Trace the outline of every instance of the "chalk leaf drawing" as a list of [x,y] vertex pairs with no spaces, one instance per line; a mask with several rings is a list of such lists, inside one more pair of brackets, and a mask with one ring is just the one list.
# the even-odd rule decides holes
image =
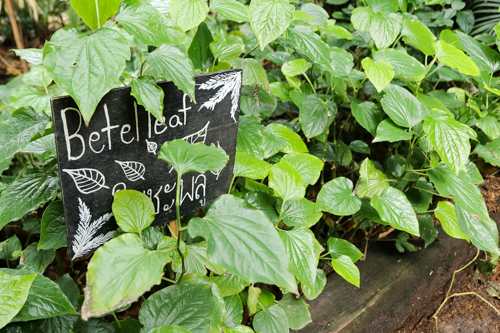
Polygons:
[[240,88],[242,78],[241,75],[241,71],[220,74],[213,77],[206,82],[200,85],[199,90],[212,90],[221,87],[213,97],[200,106],[199,111],[204,107],[213,111],[216,105],[219,103],[231,92],[231,99],[232,105],[231,112],[231,116],[236,123],[236,112],[239,106]]
[[205,143],[206,138],[207,134],[208,126],[209,128],[210,121],[208,121],[206,125],[200,130],[199,131],[187,136],[181,139],[188,142],[192,144],[199,142]]
[[123,162],[115,160],[116,163],[118,163],[124,172],[128,180],[132,181],[136,181],[140,179],[144,181],[144,174],[146,170],[145,166],[142,163],[133,161],[127,161]]
[[74,253],[72,260],[85,255],[89,253],[96,248],[100,246],[113,237],[114,233],[113,231],[94,237],[94,236],[105,223],[110,219],[111,215],[110,213],[106,213],[91,223],[92,216],[88,207],[79,197],[79,216],[80,220],[74,239],[72,246],[72,249]]
[[[217,172],[212,171],[210,170],[211,173],[216,176],[216,179],[217,181],[221,173],[224,168],[221,169]],[[217,147],[226,153],[224,149],[222,149],[222,147],[220,145],[219,141],[217,141]]]
[[158,147],[157,143],[153,141],[151,141],[151,142],[146,139],[145,139],[147,146],[147,148],[148,152],[153,154],[156,155],[156,151]]
[[74,181],[77,188],[82,194],[89,194],[97,191],[103,188],[110,188],[105,185],[105,178],[103,174],[98,170],[90,168],[83,168],[81,169],[63,169],[62,171],[67,173],[71,176]]

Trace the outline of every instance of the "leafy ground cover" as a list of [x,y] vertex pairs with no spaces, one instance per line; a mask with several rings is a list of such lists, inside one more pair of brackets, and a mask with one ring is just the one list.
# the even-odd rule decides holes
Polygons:
[[[233,0],[107,1],[71,0],[71,6],[89,28],[66,27],[55,32],[42,49],[15,50],[17,55],[33,64],[30,72],[0,87],[1,112],[0,117],[0,226],[3,230],[0,257],[7,267],[0,269],[0,297],[11,299],[10,291],[17,290],[15,301],[1,303],[3,331],[160,332],[287,332],[310,324],[310,312],[302,296],[314,300],[322,291],[327,279],[321,267],[328,261],[334,271],[359,288],[360,275],[355,263],[365,257],[370,245],[381,238],[390,239],[400,252],[417,250],[412,242],[421,237],[428,247],[437,237],[433,216],[450,236],[468,241],[489,254],[494,267],[498,262],[498,232],[477,185],[484,182],[475,162],[500,167],[499,78],[495,75],[500,67],[497,35],[469,36],[475,17],[463,1],[421,1],[369,0],[357,3],[341,0],[318,2],[279,0]],[[72,95],[86,123],[90,121],[101,98],[114,87],[130,85],[139,104],[161,121],[163,93],[154,82],[169,79],[194,100],[194,74],[241,67],[243,71],[237,150],[232,187],[209,207],[181,218],[177,188],[177,224],[153,228],[154,208],[145,194],[130,190],[117,192],[112,211],[120,228],[113,238],[84,260],[69,264],[50,109],[50,98],[66,94]],[[215,172],[225,166],[229,157],[220,149],[176,140],[164,144],[158,157],[175,168],[179,181],[186,172]],[[446,199],[432,206],[434,198]]]

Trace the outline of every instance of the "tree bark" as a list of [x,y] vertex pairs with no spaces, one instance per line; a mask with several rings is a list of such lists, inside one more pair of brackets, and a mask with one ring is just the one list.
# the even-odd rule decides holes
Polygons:
[[[24,49],[24,43],[23,39],[22,32],[19,27],[16,20],[17,14],[14,8],[11,0],[5,0],[5,4],[9,18],[12,28],[16,44],[17,49]],[[28,72],[29,70],[27,63],[24,59],[21,59],[21,65],[24,72]]]

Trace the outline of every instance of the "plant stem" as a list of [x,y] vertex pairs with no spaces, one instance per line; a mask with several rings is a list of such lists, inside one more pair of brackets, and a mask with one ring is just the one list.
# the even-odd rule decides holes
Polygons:
[[277,228],[281,220],[281,218],[284,208],[284,206],[286,202],[286,200],[283,200],[283,201],[280,211],[277,223],[275,225],[276,229]]
[[168,282],[173,283],[174,283],[175,285],[176,281],[163,277],[162,278],[162,279]]
[[303,74],[306,79],[310,85],[313,91],[313,93],[316,93],[316,91],[312,83],[306,73],[304,72]]
[[115,313],[116,312],[112,312],[112,314],[114,318],[117,323],[118,327],[121,328],[121,325]]
[[228,194],[231,194],[232,193],[232,189],[235,178],[236,180],[236,175],[235,177],[234,175],[232,179],[229,187]]
[[182,174],[178,174],[177,180],[176,193],[176,210],[178,230],[177,233],[177,250],[182,262],[182,270],[180,275],[175,284],[179,284],[186,270],[185,267],[185,259],[183,254],[180,248],[180,241],[181,235],[180,228],[181,224],[180,207],[180,184],[182,176]]

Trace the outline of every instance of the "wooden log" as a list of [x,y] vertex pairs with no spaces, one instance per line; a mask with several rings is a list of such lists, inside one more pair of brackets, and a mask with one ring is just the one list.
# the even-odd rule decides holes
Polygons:
[[368,250],[368,261],[357,263],[361,276],[361,288],[356,288],[335,273],[330,275],[324,291],[317,299],[309,302],[313,323],[298,332],[307,333],[387,333],[391,332],[408,333],[402,327],[414,327],[423,317],[432,315],[443,299],[443,295],[450,283],[453,272],[471,260],[477,251],[473,246],[465,241],[451,238],[439,228],[439,239],[426,249],[402,254],[396,251],[393,243],[380,242]]

